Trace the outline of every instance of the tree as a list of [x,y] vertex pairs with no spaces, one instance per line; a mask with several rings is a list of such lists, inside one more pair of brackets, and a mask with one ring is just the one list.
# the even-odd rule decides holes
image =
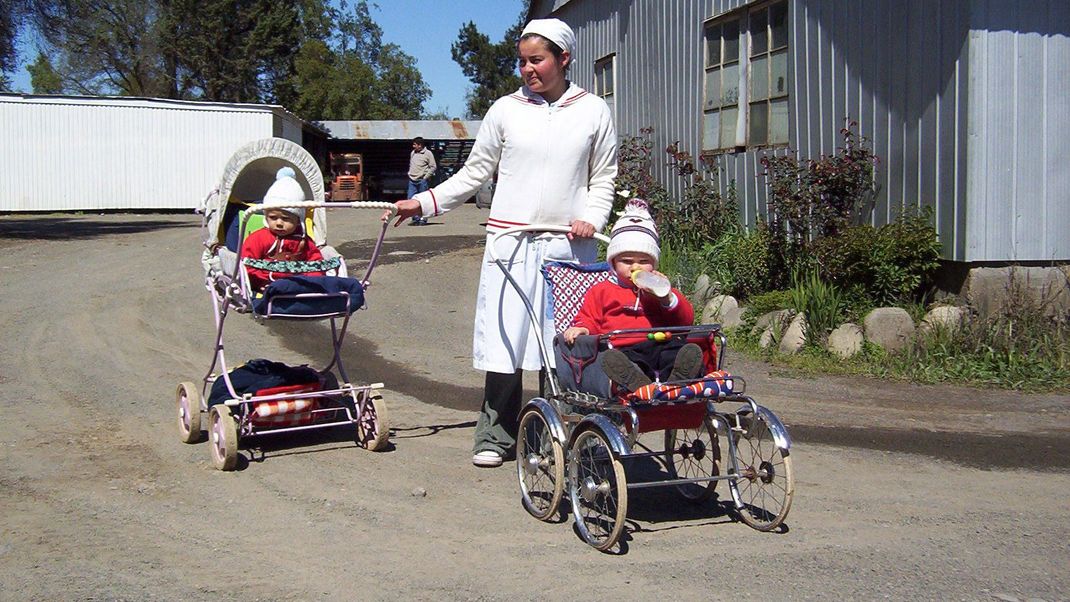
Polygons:
[[19,34],[23,27],[28,8],[27,0],[6,0],[0,3],[0,91],[8,91],[12,86],[7,74],[16,71],[18,52],[16,44]]
[[488,36],[481,33],[473,22],[469,22],[460,29],[457,41],[451,47],[452,59],[460,65],[464,74],[476,85],[467,95],[467,116],[474,118],[483,116],[496,99],[514,91],[522,84],[516,70],[516,48],[523,26],[523,17],[526,12],[526,8],[517,23],[507,31],[502,41],[492,45]]
[[379,57],[379,82],[381,110],[378,119],[412,119],[419,118],[423,112],[423,104],[431,93],[430,87],[424,82],[413,57],[405,53],[396,44],[388,44],[381,49]]
[[31,78],[32,91],[36,94],[61,94],[65,91],[62,77],[56,72],[48,58],[43,53],[39,53],[34,63],[28,67]]
[[145,2],[141,0],[31,0],[32,16],[38,33],[46,44],[53,67],[73,91],[92,94],[115,94],[153,96],[166,94],[168,86],[158,43],[161,39],[156,26],[161,2]]
[[301,17],[298,3],[263,0],[175,0],[168,2],[168,13],[165,17],[169,52],[173,52],[178,68],[179,87],[193,91],[199,98],[230,102],[279,102],[280,98],[288,100],[296,97],[296,93],[288,87],[302,35]]
[[423,113],[423,104],[430,95],[430,90],[416,66],[415,59],[393,44],[382,45],[382,29],[371,19],[368,3],[362,0],[354,4],[350,14],[348,2],[342,1],[339,8],[329,11],[337,26],[330,40],[334,46],[323,41],[305,41],[295,62],[292,84],[297,93],[293,106],[304,117],[317,120],[330,119],[348,120],[363,119],[417,119]]

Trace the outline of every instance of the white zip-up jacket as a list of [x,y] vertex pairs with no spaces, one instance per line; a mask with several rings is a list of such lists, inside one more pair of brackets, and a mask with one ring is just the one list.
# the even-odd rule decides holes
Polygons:
[[591,223],[598,232],[605,228],[612,206],[617,165],[617,138],[610,110],[602,99],[571,83],[556,103],[549,103],[525,86],[515,93],[498,99],[484,117],[472,150],[464,166],[453,176],[433,189],[416,195],[424,217],[440,215],[465,202],[498,170],[498,179],[487,224],[490,231],[531,224],[567,225],[577,219]]

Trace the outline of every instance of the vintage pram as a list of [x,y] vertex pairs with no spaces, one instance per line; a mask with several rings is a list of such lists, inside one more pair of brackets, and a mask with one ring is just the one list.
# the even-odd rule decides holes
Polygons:
[[[491,240],[491,255],[525,303],[533,325],[554,323],[554,365],[541,327],[533,327],[545,366],[557,366],[543,372],[540,396],[529,400],[520,411],[516,466],[523,505],[528,512],[542,521],[555,518],[566,486],[576,527],[586,543],[602,551],[615,546],[625,526],[629,490],[672,485],[690,501],[710,502],[718,481],[727,481],[736,515],[752,528],[769,532],[782,524],[790,508],[794,492],[789,433],[774,413],[744,394],[745,382],[722,369],[727,342],[718,325],[615,331],[607,335],[583,337],[570,349],[559,337],[578,311],[586,290],[598,282],[613,277],[607,263],[587,265],[549,261],[541,268],[548,284],[544,310],[540,317],[493,248],[498,238],[520,232],[568,232],[567,226],[527,225],[501,231]],[[616,394],[596,360],[597,350],[637,335],[661,339],[684,337],[704,348],[705,376],[684,382],[656,382],[633,393]],[[661,466],[655,477],[634,482],[629,465],[645,458]],[[662,432],[660,449],[652,449],[641,433]],[[595,351],[583,358],[580,347]],[[598,239],[608,244],[608,237],[596,233]]]
[[[316,162],[302,147],[285,139],[272,138],[253,141],[235,152],[228,162],[218,186],[202,203],[205,283],[212,300],[216,329],[212,363],[200,384],[185,381],[177,387],[178,423],[181,441],[194,444],[201,440],[201,414],[207,412],[211,458],[216,469],[233,470],[237,465],[239,443],[243,438],[346,425],[355,427],[357,444],[369,450],[380,450],[388,444],[387,408],[379,391],[384,384],[353,384],[347,375],[339,352],[353,311],[364,305],[364,293],[379,255],[388,224],[384,222],[362,279],[348,279],[345,261],[326,241],[326,208],[377,209],[376,220],[394,204],[373,202],[324,203],[323,178]],[[310,292],[301,289],[265,295],[251,290],[245,262],[239,255],[241,244],[253,221],[262,221],[263,211],[271,205],[257,204],[283,167],[291,167],[308,200],[295,206],[306,211],[305,230],[324,254],[328,277],[317,281],[331,285]],[[251,315],[258,323],[273,320],[329,321],[334,356],[323,369],[303,367],[310,382],[239,391],[235,386],[224,355],[224,324],[230,311]],[[209,392],[220,378],[225,384],[225,400],[208,407]],[[297,282],[285,279],[287,286]]]

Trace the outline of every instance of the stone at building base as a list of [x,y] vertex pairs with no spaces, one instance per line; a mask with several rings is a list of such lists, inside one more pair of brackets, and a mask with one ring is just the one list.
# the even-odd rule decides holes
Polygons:
[[966,312],[963,308],[955,306],[938,306],[929,310],[918,327],[919,332],[928,332],[934,328],[957,329],[964,325],[966,318]]
[[913,321],[907,312],[901,308],[884,307],[872,310],[863,320],[865,338],[890,352],[895,352],[906,348],[914,334],[915,328]]
[[736,307],[725,312],[720,321],[722,329],[726,330],[730,329],[737,328],[743,324],[745,314],[748,312],[747,308],[741,307]]
[[737,300],[733,297],[729,295],[714,295],[705,304],[701,317],[702,323],[712,323],[721,322],[726,312],[732,309],[739,307]]
[[[1070,266],[1042,267],[1008,266],[991,268],[985,267],[971,269],[965,282],[964,293],[969,304],[982,317],[990,316],[1008,303],[1033,303],[1049,317],[1066,319],[1070,314]],[[1022,294],[1028,298],[1022,299]]]
[[799,352],[803,347],[805,343],[805,336],[808,325],[805,314],[799,312],[791,321],[780,340],[779,349],[781,352],[790,355]]
[[783,309],[770,312],[758,318],[753,330],[752,334],[762,333],[759,339],[759,346],[764,349],[774,344],[779,342],[785,325],[794,315],[794,311],[789,309]]
[[844,323],[832,331],[829,337],[827,347],[832,354],[838,357],[845,359],[851,357],[861,351],[864,340],[864,336],[862,330],[858,325],[851,323]]
[[708,297],[711,292],[709,275],[701,274],[697,279],[695,284],[693,297],[691,300],[693,305],[697,307],[704,307]]

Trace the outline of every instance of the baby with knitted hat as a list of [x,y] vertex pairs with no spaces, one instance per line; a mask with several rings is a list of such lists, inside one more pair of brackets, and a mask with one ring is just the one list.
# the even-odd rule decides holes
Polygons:
[[[562,335],[566,343],[571,345],[578,336],[603,334],[620,329],[643,329],[693,325],[694,309],[683,294],[675,288],[635,283],[644,281],[635,274],[644,272],[659,276],[666,284],[669,280],[657,270],[660,253],[659,237],[646,202],[640,199],[633,199],[628,202],[612,230],[606,257],[615,278],[596,284],[587,291],[581,308],[570,326]],[[601,352],[598,359],[608,377],[621,388],[633,391],[656,380],[665,382],[697,378],[703,366],[702,349],[675,336],[666,341],[648,340],[644,333],[631,340],[626,338],[615,342],[619,347]]]
[[[265,227],[250,233],[241,247],[240,258],[251,260],[245,263],[252,289],[258,291],[277,279],[294,275],[294,265],[287,262],[316,262],[324,259],[320,250],[304,232],[305,210],[297,208],[277,207],[264,210]],[[305,202],[305,194],[292,168],[284,167],[277,172],[275,181],[264,195],[263,203],[270,205]],[[307,276],[324,276],[324,271],[305,271],[301,269],[300,274]],[[288,270],[273,269],[284,267]]]

